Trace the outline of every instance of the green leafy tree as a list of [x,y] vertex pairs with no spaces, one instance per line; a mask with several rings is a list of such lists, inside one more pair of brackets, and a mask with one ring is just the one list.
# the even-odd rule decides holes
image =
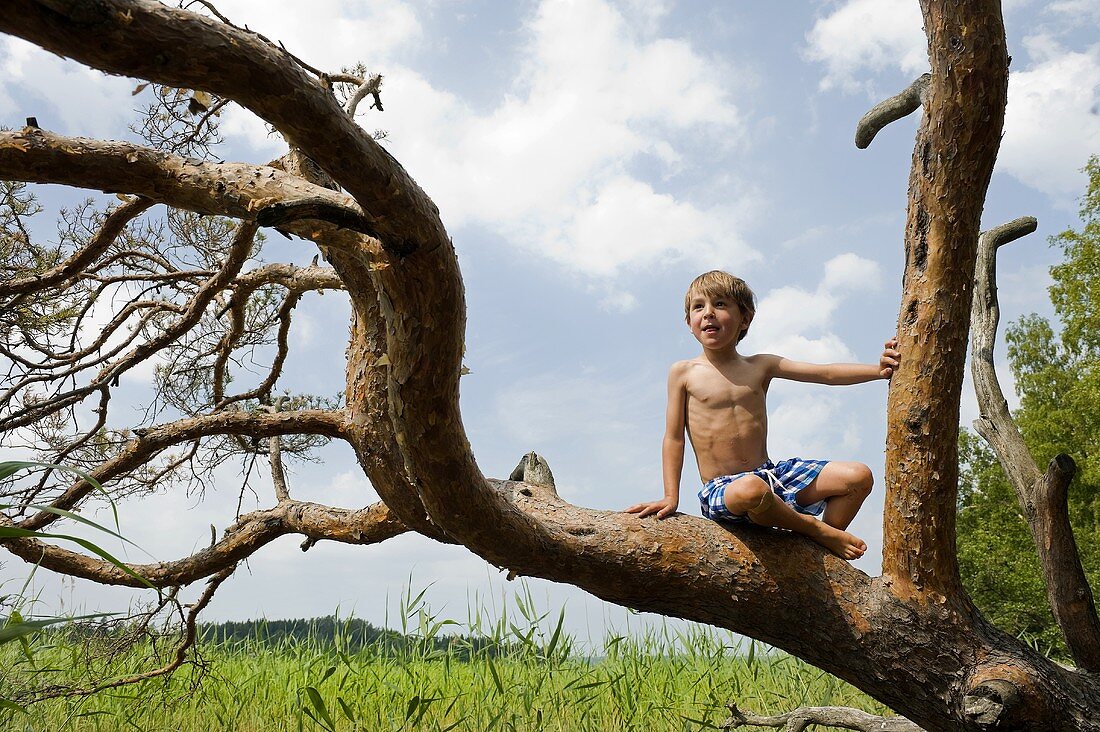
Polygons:
[[[1085,572],[1093,589],[1100,585],[1100,461],[1096,458],[1100,417],[1100,157],[1093,156],[1085,168],[1090,182],[1081,207],[1082,228],[1067,230],[1051,238],[1051,244],[1062,248],[1065,260],[1052,268],[1050,294],[1061,328],[1035,313],[1018,319],[1007,331],[1008,355],[1021,405],[1014,415],[1031,453],[1041,466],[1061,451],[1074,457],[1079,470],[1069,492],[1069,509]],[[1053,655],[1063,656],[1066,648],[1049,607],[1030,534],[1013,490],[991,450],[975,435],[963,429],[960,439],[960,483],[958,525],[959,568],[973,600],[999,627],[1032,640]]]

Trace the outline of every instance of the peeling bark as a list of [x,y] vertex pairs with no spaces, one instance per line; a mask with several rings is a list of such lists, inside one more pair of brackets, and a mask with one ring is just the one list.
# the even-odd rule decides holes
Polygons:
[[1008,58],[999,3],[991,0],[962,4],[925,1],[921,3],[929,46],[931,77],[913,156],[906,230],[906,262],[897,338],[904,359],[892,378],[887,413],[886,487],[883,572],[899,595],[916,601],[957,603],[964,597],[958,575],[954,541],[958,462],[956,439],[972,290],[974,261],[982,208],[999,145],[1007,93]]

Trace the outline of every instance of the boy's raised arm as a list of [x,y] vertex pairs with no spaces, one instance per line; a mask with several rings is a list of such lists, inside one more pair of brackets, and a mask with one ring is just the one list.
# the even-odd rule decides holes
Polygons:
[[796,361],[773,355],[769,370],[771,377],[798,381],[831,385],[851,385],[879,379],[890,379],[900,360],[900,352],[896,350],[897,340],[893,338],[886,342],[878,364],[835,363],[827,364],[819,364]]
[[641,518],[655,513],[658,518],[662,519],[674,513],[678,506],[680,483],[685,451],[686,407],[686,386],[685,381],[687,366],[686,362],[677,362],[670,370],[668,382],[668,400],[666,412],[666,430],[662,443],[662,468],[664,487],[664,498],[660,500],[636,504],[627,508],[626,512],[637,513]]

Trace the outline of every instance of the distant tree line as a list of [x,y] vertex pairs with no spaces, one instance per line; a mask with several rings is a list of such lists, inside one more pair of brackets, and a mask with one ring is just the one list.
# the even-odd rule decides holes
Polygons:
[[418,652],[423,654],[444,653],[463,659],[475,656],[499,656],[520,650],[518,645],[483,636],[439,634],[424,635],[403,633],[378,627],[367,621],[357,618],[343,618],[330,615],[325,617],[275,620],[264,619],[201,624],[199,628],[203,642],[227,645],[260,644],[271,647],[283,645],[310,645],[333,648],[350,653],[371,650],[387,654]]

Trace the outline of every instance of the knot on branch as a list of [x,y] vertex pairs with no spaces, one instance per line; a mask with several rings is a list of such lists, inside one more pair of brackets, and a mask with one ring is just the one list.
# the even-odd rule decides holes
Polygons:
[[1077,467],[1075,462],[1072,457],[1065,453],[1061,453],[1052,458],[1048,466],[1048,474],[1067,485],[1071,482],[1077,471]]
[[547,462],[543,457],[532,451],[524,455],[516,467],[509,476],[509,480],[523,482],[529,484],[547,487],[556,494],[555,480]]
[[1012,728],[1019,719],[1019,710],[1021,706],[1022,696],[1016,684],[1004,679],[989,679],[973,687],[964,697],[963,711],[967,720],[983,729]]

